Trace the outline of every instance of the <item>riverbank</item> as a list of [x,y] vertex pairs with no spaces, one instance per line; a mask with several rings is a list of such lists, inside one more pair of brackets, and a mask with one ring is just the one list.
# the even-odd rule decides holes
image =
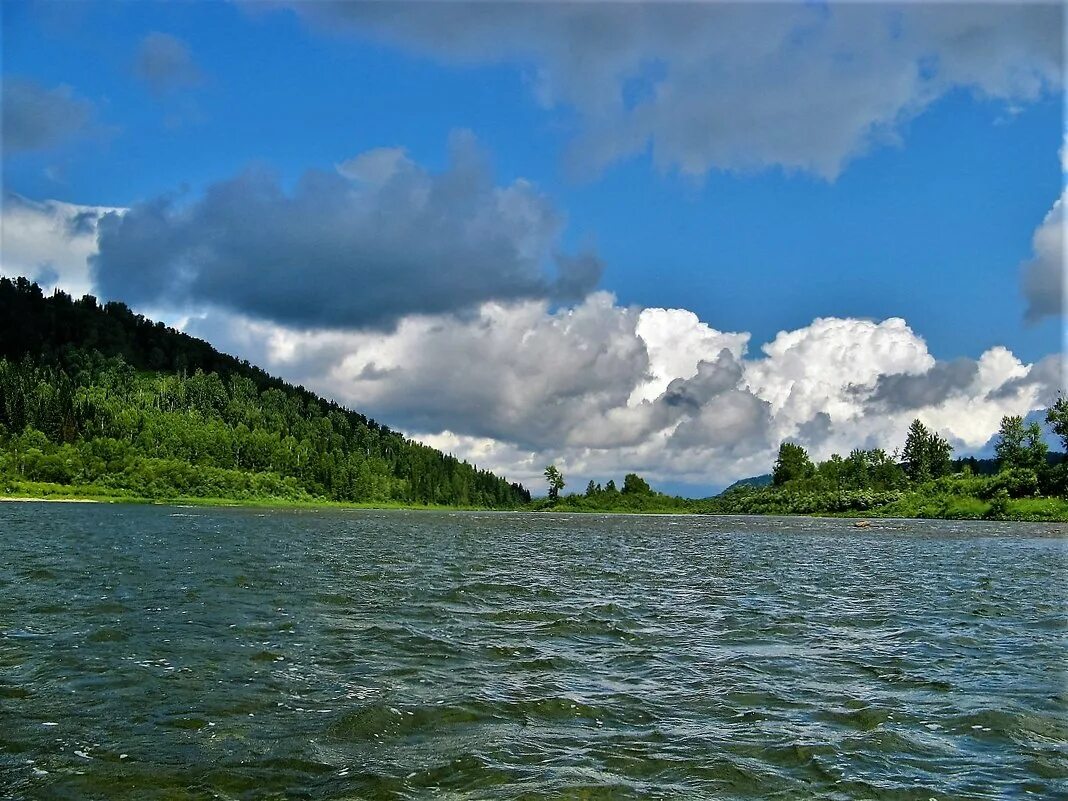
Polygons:
[[836,519],[860,521],[879,520],[935,520],[1068,523],[1068,502],[1060,499],[1036,498],[1010,502],[1005,514],[974,513],[971,506],[968,511],[956,512],[952,509],[944,513],[934,510],[920,509],[914,513],[904,510],[881,508],[862,511],[840,512],[816,511],[792,511],[744,512],[712,509],[706,510],[655,510],[544,508],[536,510],[518,510],[523,511],[584,515],[607,515],[682,516],[693,515],[713,517],[786,517]]
[[940,492],[935,485],[926,485],[915,489],[882,494],[859,492],[827,493],[800,493],[768,488],[734,490],[711,498],[689,499],[653,493],[602,493],[594,496],[568,495],[553,503],[543,500],[533,501],[532,510],[597,514],[611,513],[794,516],[864,519],[882,518],[895,519],[997,520],[1043,522],[1068,522],[1068,499],[1048,496],[982,498],[963,492]]
[[278,509],[282,510],[319,509],[350,510],[368,509],[372,510],[489,511],[488,507],[410,504],[398,502],[373,502],[365,503],[332,501],[312,498],[300,499],[273,497],[237,498],[204,497],[194,496],[150,497],[119,493],[98,487],[87,487],[34,483],[21,493],[18,486],[0,495],[0,502],[90,503],[113,504],[156,505]]
[[395,510],[418,511],[499,511],[593,515],[634,515],[657,516],[671,515],[732,516],[740,515],[834,518],[853,520],[886,519],[985,520],[1068,523],[1068,500],[1057,498],[1026,498],[1009,500],[998,515],[992,513],[990,504],[975,498],[956,498],[949,504],[942,499],[929,498],[923,503],[906,501],[861,511],[792,511],[786,510],[741,512],[716,508],[716,499],[689,500],[676,506],[654,505],[644,509],[634,505],[598,508],[571,504],[565,499],[554,505],[539,500],[528,506],[505,510],[474,506],[459,506],[394,502],[341,502],[318,499],[298,499],[271,497],[233,498],[179,496],[171,497],[148,497],[124,494],[98,487],[85,487],[35,483],[0,494],[0,502],[132,504],[292,510]]

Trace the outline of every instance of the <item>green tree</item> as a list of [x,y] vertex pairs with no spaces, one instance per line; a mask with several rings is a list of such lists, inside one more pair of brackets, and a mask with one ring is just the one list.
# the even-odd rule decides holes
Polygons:
[[564,488],[565,482],[562,474],[555,465],[551,464],[544,469],[544,475],[548,483],[548,495],[549,499],[554,501],[558,499],[560,491]]
[[921,483],[930,479],[932,475],[928,444],[930,437],[928,430],[919,419],[915,419],[910,425],[902,454],[905,472],[910,480],[916,483]]
[[1068,399],[1061,393],[1055,402],[1046,412],[1046,422],[1057,436],[1061,438],[1064,450],[1068,452]]
[[847,476],[847,470],[846,461],[838,454],[834,452],[829,459],[819,464],[817,472],[827,487],[832,487],[836,493],[841,493]]
[[796,479],[810,478],[815,474],[816,470],[806,450],[800,445],[784,441],[780,446],[777,459],[773,469],[773,485],[780,486]]
[[899,487],[904,483],[905,479],[904,473],[896,458],[896,452],[893,457],[889,455],[882,449],[875,449],[869,452],[869,473],[872,487],[879,490],[887,490]]
[[935,432],[930,431],[917,419],[910,425],[902,455],[904,462],[903,467],[909,479],[915,483],[920,483],[949,474],[952,469],[952,447],[946,439]]
[[845,460],[843,468],[843,477],[847,486],[854,489],[863,489],[871,486],[872,480],[871,452],[861,449],[854,449]]
[[952,467],[952,447],[947,440],[938,434],[932,432],[928,438],[927,445],[927,461],[931,476],[937,478],[950,474]]
[[1028,466],[1037,472],[1043,472],[1047,467],[1048,447],[1043,437],[1041,426],[1038,422],[1031,422],[1025,429],[1024,447]]
[[646,495],[652,492],[650,485],[638,475],[633,473],[625,474],[622,490],[622,493],[627,494]]
[[597,488],[594,481],[591,479],[588,483],[585,493],[586,497],[592,497],[597,493]]
[[994,448],[995,455],[998,461],[999,470],[1005,470],[1030,466],[1026,445],[1027,431],[1020,415],[1002,417]]

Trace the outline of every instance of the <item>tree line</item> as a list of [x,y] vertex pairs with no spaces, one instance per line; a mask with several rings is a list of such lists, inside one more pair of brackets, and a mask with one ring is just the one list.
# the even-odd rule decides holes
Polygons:
[[695,505],[703,502],[669,495],[655,491],[645,479],[635,473],[627,473],[619,486],[613,478],[603,484],[590,480],[582,493],[561,494],[566,485],[563,474],[556,465],[548,465],[543,472],[549,488],[544,501],[535,502],[533,509],[549,509],[560,511],[611,512],[656,512],[661,513],[698,511]]
[[[953,448],[945,438],[916,419],[910,424],[902,447],[890,455],[881,449],[853,449],[846,457],[836,454],[821,462],[814,462],[802,445],[788,441],[781,443],[768,487],[740,486],[713,500],[715,510],[738,513],[839,513],[876,512],[890,516],[989,517],[1017,516],[1038,519],[1059,519],[1068,513],[1068,466],[1063,453],[1050,453],[1038,421],[1027,422],[1020,416],[1004,416],[994,443],[995,459],[990,467],[975,458],[953,459]],[[1045,422],[1068,451],[1068,401],[1062,396],[1046,411]]]
[[[921,485],[950,475],[973,476],[975,459],[953,460],[950,442],[917,419],[910,425],[900,454],[889,455],[882,449],[855,449],[845,458],[835,453],[826,461],[814,464],[803,446],[786,441],[781,444],[772,474],[772,485],[779,488],[892,490]],[[1065,493],[1068,466],[1059,454],[1051,456],[1039,422],[1024,423],[1022,416],[1005,416],[1001,422],[994,446],[997,475],[1014,475],[1019,483],[1027,483],[1031,488],[1028,494],[1061,495]],[[1060,437],[1068,450],[1068,400],[1061,396],[1047,411],[1046,420],[1052,431]]]

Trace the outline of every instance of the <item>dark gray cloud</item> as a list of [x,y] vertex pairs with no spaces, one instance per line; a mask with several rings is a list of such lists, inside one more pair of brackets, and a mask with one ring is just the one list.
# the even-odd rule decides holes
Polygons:
[[851,158],[899,138],[902,125],[952,90],[963,89],[1014,103],[1030,101],[1061,84],[1063,57],[1063,10],[1058,3],[909,3],[896,6],[871,3],[754,3],[312,2],[292,0],[286,4],[321,30],[346,31],[428,54],[450,63],[511,63],[528,72],[537,100],[546,107],[575,110],[580,126],[569,162],[584,173],[649,149],[657,166],[699,176],[711,169],[747,170],[778,166],[834,178]]
[[2,148],[6,155],[51,148],[87,130],[92,119],[93,107],[89,101],[76,96],[70,87],[63,85],[47,88],[33,81],[5,75],[2,87]]
[[954,360],[935,363],[928,371],[918,374],[887,374],[879,376],[868,398],[869,403],[878,409],[891,412],[937,405],[951,397],[965,392],[972,384],[978,373],[978,362],[965,358],[959,358]]
[[1064,234],[1064,199],[1063,195],[1055,203],[1040,226],[1035,230],[1033,238],[1033,258],[1023,265],[1021,279],[1023,294],[1027,302],[1026,319],[1031,323],[1047,316],[1064,315],[1064,276],[1066,260]]
[[834,428],[831,418],[826,412],[821,411],[816,413],[814,417],[798,426],[797,442],[804,443],[806,447],[819,447],[833,435]]
[[196,86],[203,80],[203,74],[194,61],[187,44],[182,40],[170,34],[154,32],[147,35],[140,44],[134,64],[135,75],[146,84],[153,94],[162,95],[175,90]]
[[555,251],[563,219],[546,197],[524,180],[497,187],[469,136],[459,135],[453,143],[450,167],[440,173],[430,174],[397,151],[374,151],[343,165],[339,172],[308,171],[290,193],[265,171],[252,170],[209,187],[200,199],[184,203],[173,197],[161,197],[99,222],[99,253],[92,261],[94,279],[103,295],[147,304],[224,306],[253,316],[297,326],[388,328],[407,314],[461,313],[487,301],[532,299],[575,300],[590,291],[600,277],[600,262],[592,255],[558,255]]
[[74,212],[66,222],[66,226],[70,236],[85,235],[95,235],[96,229],[100,219],[106,212],[95,208],[90,208]]
[[671,381],[659,401],[670,407],[682,407],[697,410],[703,407],[714,397],[737,387],[743,379],[743,365],[729,350],[723,349],[713,360],[699,362],[696,375],[690,378],[681,378]]
[[750,454],[766,447],[772,420],[770,404],[744,389],[729,389],[710,397],[699,410],[681,420],[668,439],[668,445],[673,449],[708,449],[713,442],[718,455]]
[[363,380],[376,381],[387,380],[392,374],[396,372],[396,369],[384,369],[380,368],[372,362],[364,366],[357,375],[357,380]]
[[51,264],[46,263],[40,265],[35,276],[32,279],[42,286],[54,286],[60,281],[61,275],[57,269]]
[[1035,386],[1039,391],[1040,402],[1046,406],[1052,405],[1058,393],[1065,390],[1064,359],[1063,354],[1055,353],[1045,357],[1033,365],[1026,375],[1009,380],[989,393],[987,398],[994,401],[1011,398],[1021,391]]

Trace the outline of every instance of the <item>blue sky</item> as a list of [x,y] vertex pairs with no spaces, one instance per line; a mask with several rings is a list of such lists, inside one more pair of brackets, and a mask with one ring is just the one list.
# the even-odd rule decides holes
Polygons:
[[[232,4],[71,4],[72,16],[13,2],[5,8],[4,70],[49,84],[68,84],[84,97],[101,99],[96,116],[102,131],[59,152],[5,162],[4,188],[32,197],[54,197],[93,205],[124,205],[185,186],[194,192],[252,162],[266,163],[292,181],[307,167],[326,167],[372,147],[404,146],[420,164],[441,166],[450,130],[469,128],[489,152],[499,179],[526,177],[551,194],[570,219],[569,237],[578,243],[594,241],[606,264],[603,284],[627,303],[688,307],[718,327],[751,330],[758,340],[825,314],[918,319],[935,355],[977,355],[994,343],[1007,344],[1024,357],[1037,358],[1059,346],[1056,320],[1026,326],[1018,290],[1018,264],[1029,256],[1033,227],[1059,194],[1062,103],[1054,96],[1012,112],[1001,102],[980,100],[966,90],[955,92],[903,128],[900,142],[858,159],[835,181],[773,169],[756,175],[718,172],[697,180],[657,171],[644,154],[612,167],[596,180],[572,180],[562,160],[570,126],[566,112],[545,113],[526,89],[523,70],[509,65],[444,67],[390,47],[318,35],[289,13],[247,13]],[[201,84],[158,99],[133,77],[131,67],[142,37],[156,30],[184,38],[204,76]],[[47,178],[44,169],[58,163],[61,179]]]
[[[55,200],[87,206],[129,207],[165,196],[182,208],[253,165],[277,176],[279,192],[294,192],[308,169],[331,174],[339,163],[376,148],[401,148],[426,176],[448,172],[454,132],[471,131],[496,187],[527,180],[558,221],[542,253],[595,254],[601,267],[600,280],[581,289],[613,292],[618,306],[684,308],[715,331],[750,333],[750,356],[780,331],[807,328],[816,318],[905,319],[936,361],[977,358],[999,345],[1029,365],[1061,351],[1062,316],[1046,313],[1028,322],[1020,266],[1032,258],[1034,233],[1062,193],[1063,90],[1036,56],[1035,74],[1046,70],[1040,89],[1005,84],[1021,72],[1020,44],[1049,21],[1007,25],[976,16],[990,30],[992,54],[981,68],[929,37],[947,25],[904,19],[903,29],[855,46],[843,89],[798,80],[797,94],[808,92],[859,132],[849,148],[795,145],[788,125],[819,127],[785,97],[753,112],[711,73],[719,68],[752,81],[756,105],[768,65],[733,62],[729,47],[686,60],[670,49],[658,54],[656,24],[608,10],[593,21],[636,27],[641,54],[591,44],[578,68],[571,62],[589,27],[526,6],[527,20],[504,13],[481,35],[457,13],[423,23],[418,7],[392,18],[334,9],[309,11],[236,3],[6,3],[3,8],[3,74],[6,82],[27,81],[45,91],[61,86],[88,114],[78,125],[42,146],[4,153],[3,190],[36,202]],[[597,129],[623,129],[664,76],[663,87],[725,96],[714,119],[694,99],[650,112],[661,116],[636,140]],[[784,122],[786,131],[746,148],[748,132],[725,132],[720,143],[703,141],[709,121],[752,118]],[[872,99],[900,91],[889,71],[885,91],[879,77],[895,60],[940,75],[887,109]],[[603,112],[597,94],[612,83],[596,62],[632,58],[622,111]],[[153,84],[138,66],[147,38],[162,33],[180,52]],[[879,30],[875,14],[832,9],[853,41]],[[769,6],[737,23],[756,40],[779,23],[784,7]],[[816,44],[808,54],[801,33],[782,59],[793,71],[822,57]],[[508,283],[500,299],[532,298],[540,289]],[[897,47],[912,31],[917,39],[915,65]],[[423,433],[462,432],[463,426],[436,419]],[[267,323],[272,317],[251,301],[235,309]],[[124,296],[122,278],[98,283],[102,294]],[[569,302],[545,284],[550,313]],[[167,296],[143,296],[146,310],[166,306]],[[834,102],[835,91],[857,93],[855,104]],[[519,58],[497,52],[516,40]],[[387,419],[392,407],[368,403]],[[508,443],[506,432],[494,431],[489,439]],[[856,124],[867,102],[876,110]],[[550,445],[518,443],[545,453]],[[498,298],[490,288],[478,302]],[[777,83],[790,87],[789,69]]]

